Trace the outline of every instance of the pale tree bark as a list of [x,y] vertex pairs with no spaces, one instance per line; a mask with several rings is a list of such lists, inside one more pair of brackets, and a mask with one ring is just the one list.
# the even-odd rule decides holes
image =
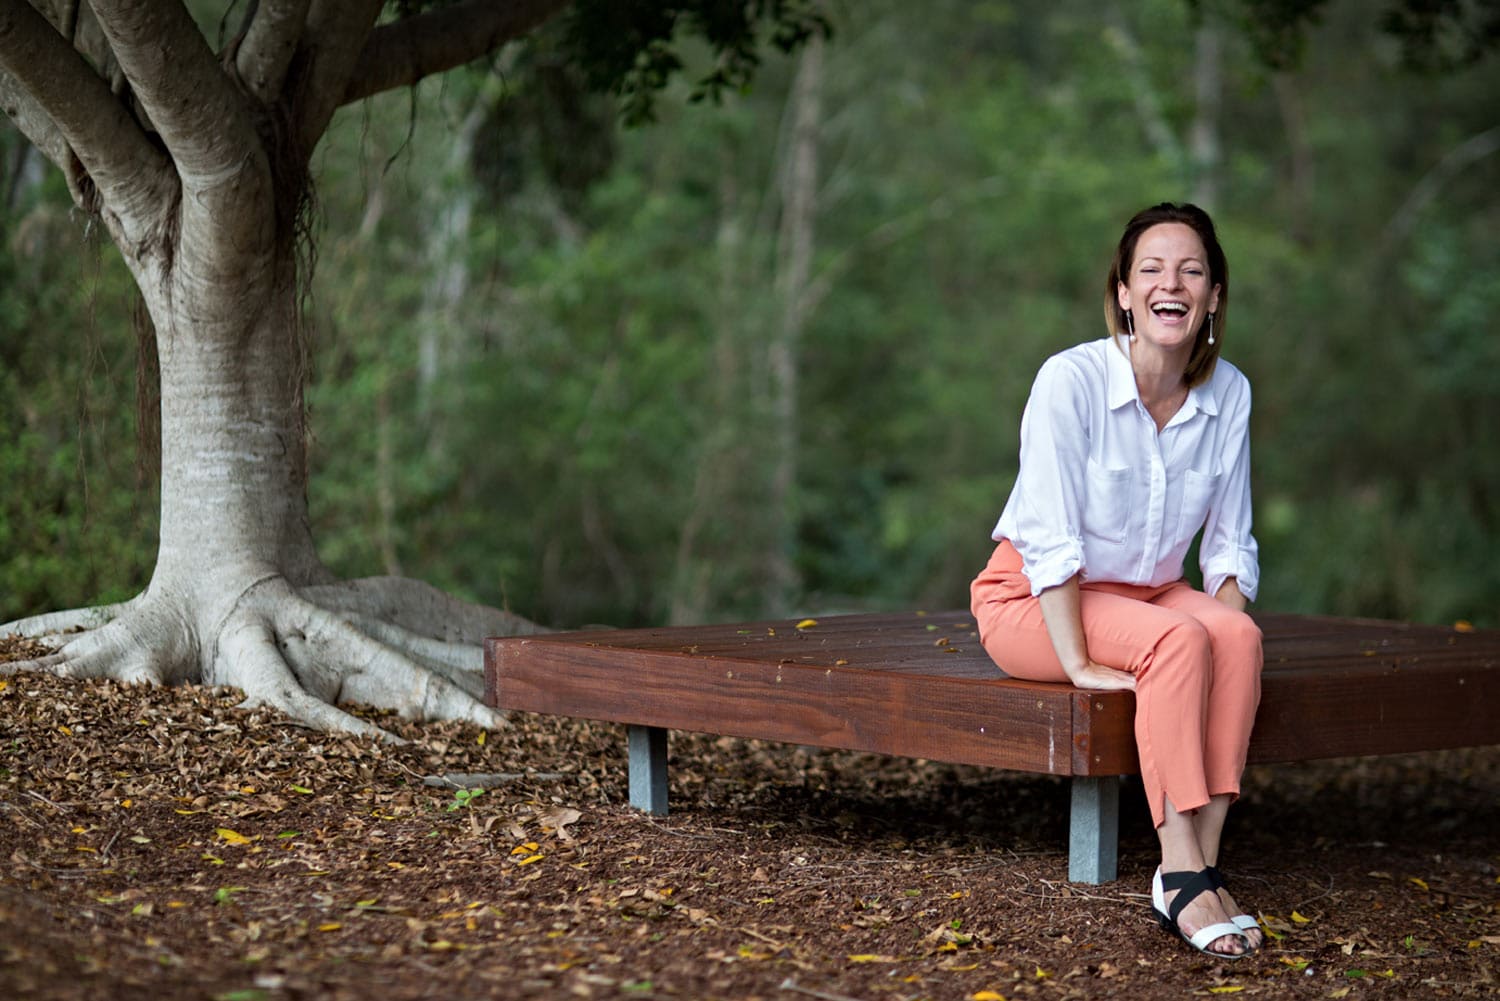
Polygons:
[[1205,12],[1204,20],[1195,33],[1194,89],[1195,113],[1189,132],[1188,148],[1193,179],[1192,202],[1210,210],[1217,204],[1222,154],[1219,130],[1223,86],[1222,63],[1222,41],[1219,29]]
[[[317,557],[307,519],[298,233],[311,151],[339,105],[472,60],[532,28],[561,2],[470,3],[375,28],[376,0],[260,0],[224,54],[214,52],[181,4],[91,0],[89,24],[44,14],[23,0],[0,0],[0,105],[37,148],[63,171],[78,207],[99,217],[127,262],[155,330],[160,376],[161,542],[151,581],[139,596],[117,606],[57,613],[0,626],[0,632],[41,637],[55,652],[12,668],[160,683],[199,682],[239,687],[250,704],[272,704],[311,726],[377,735],[380,729],[335,707],[341,701],[363,702],[416,718],[459,718],[494,727],[504,720],[480,703],[479,642],[483,636],[532,630],[522,619],[450,599],[417,582],[386,578],[338,583]],[[85,59],[73,43],[108,46]]]
[[740,345],[744,303],[745,237],[735,159],[726,150],[719,159],[719,211],[714,254],[718,272],[717,293],[713,314],[714,339],[709,378],[712,384],[710,425],[701,444],[695,465],[693,489],[678,538],[669,611],[669,625],[703,622],[713,588],[713,559],[703,557],[703,537],[726,512],[737,470],[744,467],[741,429],[736,417],[744,388],[741,374]]
[[768,345],[773,453],[769,510],[774,526],[767,558],[765,609],[771,615],[784,614],[802,586],[795,560],[797,517],[794,506],[798,463],[798,367],[799,345],[810,314],[805,293],[811,280],[817,209],[818,145],[823,79],[823,42],[816,36],[803,48],[788,107],[792,123],[788,155],[781,172],[781,218],[776,247],[775,296],[781,311]]

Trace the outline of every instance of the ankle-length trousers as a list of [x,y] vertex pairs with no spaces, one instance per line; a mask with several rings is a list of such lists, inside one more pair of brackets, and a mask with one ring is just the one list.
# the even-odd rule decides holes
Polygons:
[[[1182,814],[1199,809],[1217,794],[1238,798],[1250,735],[1259,701],[1263,657],[1260,631],[1251,617],[1178,580],[1158,587],[1089,581],[1080,584],[1080,607],[1088,654],[1095,662],[1134,674],[1136,683],[1135,731],[1143,784],[1155,826],[1164,822],[1166,801]],[[1038,599],[1032,595],[1019,554],[1007,539],[997,546],[989,562],[971,585],[971,607],[984,649],[1007,675],[1028,680],[1066,683],[1068,679],[1050,640]]]

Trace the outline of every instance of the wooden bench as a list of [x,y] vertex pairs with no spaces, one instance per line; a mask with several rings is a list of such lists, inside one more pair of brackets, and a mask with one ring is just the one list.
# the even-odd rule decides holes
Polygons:
[[[966,612],[827,616],[800,626],[793,620],[687,627],[581,632],[486,640],[486,702],[497,707],[627,724],[631,804],[657,815],[667,812],[667,731],[676,729],[1071,777],[1069,879],[1093,884],[1116,878],[1119,776],[1139,773],[1133,733],[1134,693],[1101,693],[1006,678],[986,656]],[[1500,631],[1470,631],[1378,621],[1259,614],[1266,658],[1262,700],[1249,753],[1252,763],[1385,754],[1500,743]]]

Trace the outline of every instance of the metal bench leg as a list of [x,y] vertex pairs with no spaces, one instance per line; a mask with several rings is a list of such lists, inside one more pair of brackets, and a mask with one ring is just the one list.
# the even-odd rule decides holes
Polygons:
[[1118,850],[1118,811],[1120,780],[1118,776],[1092,777],[1077,776],[1071,780],[1071,805],[1069,851],[1069,881],[1096,884],[1115,880],[1117,874]]
[[667,730],[657,727],[628,725],[629,774],[630,805],[653,815],[664,816],[668,814],[667,786]]

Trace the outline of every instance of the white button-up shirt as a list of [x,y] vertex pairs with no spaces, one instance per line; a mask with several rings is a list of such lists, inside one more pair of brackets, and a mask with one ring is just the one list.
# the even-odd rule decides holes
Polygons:
[[1205,530],[1199,553],[1205,591],[1213,595],[1229,576],[1249,600],[1258,591],[1258,546],[1251,533],[1248,423],[1252,400],[1248,378],[1222,358],[1208,381],[1190,390],[1183,405],[1159,433],[1138,392],[1126,345],[1107,338],[1070,348],[1048,359],[1038,373],[1022,418],[1019,476],[992,536],[996,540],[1009,539],[1019,552],[1034,595],[1079,573],[1080,579],[1156,586],[1181,578],[1186,553],[1200,528]]

